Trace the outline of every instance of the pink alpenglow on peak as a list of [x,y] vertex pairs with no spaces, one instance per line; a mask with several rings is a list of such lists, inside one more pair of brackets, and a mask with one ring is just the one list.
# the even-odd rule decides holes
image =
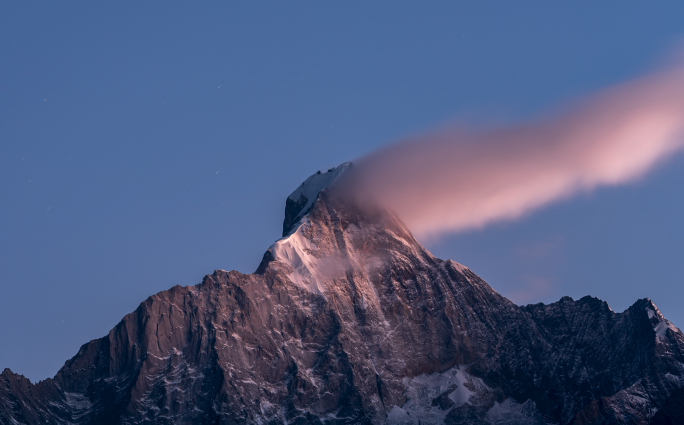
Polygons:
[[493,222],[516,219],[548,204],[600,186],[616,185],[636,180],[684,146],[684,68],[681,64],[662,69],[644,77],[615,86],[574,103],[555,114],[524,124],[480,130],[456,129],[413,138],[384,148],[356,161],[353,178],[347,179],[347,188],[360,200],[379,202],[397,213],[412,231],[419,236],[430,236],[482,227]]

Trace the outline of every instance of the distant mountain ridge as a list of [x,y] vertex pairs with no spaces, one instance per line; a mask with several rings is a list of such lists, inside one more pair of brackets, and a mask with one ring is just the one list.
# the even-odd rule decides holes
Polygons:
[[379,208],[361,208],[334,195],[329,186],[354,167],[349,163],[309,178],[287,198],[282,237],[269,248],[254,275],[217,270],[195,286],[177,286],[149,297],[104,337],[85,344],[53,378],[34,384],[6,368],[0,375],[0,424],[553,424],[684,424],[684,334],[665,319],[652,302],[643,298],[622,313],[614,313],[605,302],[588,296],[576,301],[566,296],[556,303],[519,306],[504,298],[464,265],[436,258],[418,243],[396,215]]

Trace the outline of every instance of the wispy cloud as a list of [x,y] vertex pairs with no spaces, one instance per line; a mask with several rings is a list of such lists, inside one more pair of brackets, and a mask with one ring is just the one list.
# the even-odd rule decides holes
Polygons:
[[417,235],[426,236],[483,227],[492,222],[515,219],[553,202],[601,186],[622,184],[639,178],[684,145],[684,65],[663,68],[649,75],[608,89],[564,107],[557,112],[531,122],[511,126],[473,130],[463,127],[414,138],[387,147],[357,161],[357,169],[349,183],[353,193],[363,199],[377,201],[394,210]]

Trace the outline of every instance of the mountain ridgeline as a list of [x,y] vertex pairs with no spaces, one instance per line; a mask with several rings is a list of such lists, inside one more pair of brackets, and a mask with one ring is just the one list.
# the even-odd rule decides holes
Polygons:
[[566,296],[556,303],[519,306],[504,298],[464,265],[436,258],[417,242],[398,217],[381,208],[361,208],[334,195],[330,185],[354,168],[350,163],[310,177],[287,198],[282,238],[271,245],[254,275],[217,270],[195,286],[177,286],[149,297],[104,337],[85,344],[53,378],[34,384],[7,369],[0,375],[0,424],[557,424],[684,424],[684,335],[663,317],[651,300],[641,299],[622,313],[614,313],[605,302],[588,296],[576,301]]

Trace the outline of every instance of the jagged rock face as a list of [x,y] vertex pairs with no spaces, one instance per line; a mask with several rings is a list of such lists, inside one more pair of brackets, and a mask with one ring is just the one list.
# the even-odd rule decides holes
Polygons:
[[6,369],[0,376],[0,423],[106,424],[135,423],[389,424],[410,423],[487,424],[647,424],[682,419],[678,403],[684,386],[684,339],[649,300],[640,300],[623,313],[613,313],[605,302],[589,297],[576,301],[566,297],[551,305],[516,306],[461,264],[435,258],[417,242],[397,217],[380,209],[361,209],[335,197],[326,187],[342,170],[334,169],[311,180],[322,188],[301,187],[287,206],[283,238],[270,247],[255,275],[217,271],[192,288],[177,286],[150,297],[103,338],[89,342],[51,379],[34,384]]

